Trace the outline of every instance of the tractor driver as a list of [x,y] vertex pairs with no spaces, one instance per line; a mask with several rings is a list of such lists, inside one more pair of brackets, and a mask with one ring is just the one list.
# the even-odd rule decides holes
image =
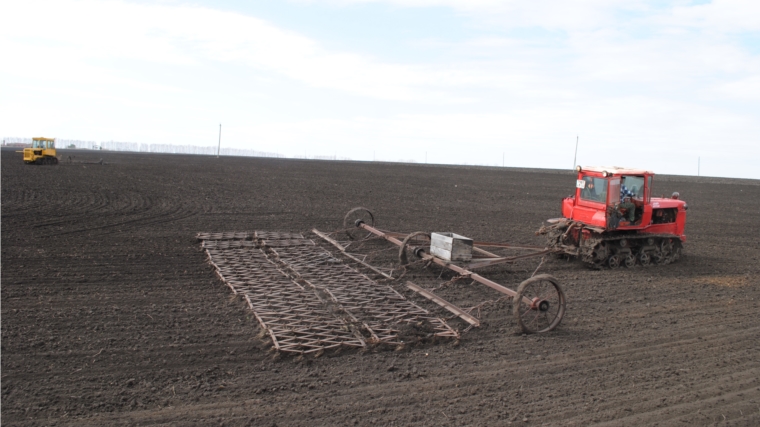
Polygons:
[[623,203],[626,197],[632,198],[634,197],[634,193],[629,190],[625,185],[625,183],[626,177],[622,177],[620,189],[620,197],[621,203]]
[[[623,197],[623,201],[617,205],[616,209],[622,216],[627,217],[628,222],[632,225],[635,221],[635,208],[636,208],[635,204],[631,200],[631,196],[627,195]],[[622,212],[625,211],[625,213]]]
[[590,177],[583,178],[586,182],[581,194],[582,198],[592,200],[598,200],[599,198],[598,193],[597,195],[593,181],[594,180]]

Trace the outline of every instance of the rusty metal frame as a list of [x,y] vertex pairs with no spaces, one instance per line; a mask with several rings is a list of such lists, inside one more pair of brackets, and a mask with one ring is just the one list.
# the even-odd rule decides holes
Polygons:
[[[484,256],[469,263],[455,263],[428,253],[429,243],[412,240],[416,237],[428,236],[428,242],[430,234],[422,232],[406,234],[381,230],[365,223],[361,218],[351,223],[348,219],[351,214],[366,208],[353,208],[344,219],[344,226],[353,225],[359,229],[367,232],[366,237],[357,240],[352,233],[345,232],[353,240],[361,241],[370,239],[374,236],[385,240],[400,248],[399,259],[403,266],[407,265],[407,254],[412,253],[428,265],[435,264],[459,274],[458,278],[467,278],[491,288],[504,295],[512,300],[513,314],[524,333],[542,333],[551,331],[558,326],[565,312],[566,298],[556,278],[549,275],[532,276],[520,284],[516,291],[508,288],[469,270],[468,268],[499,264],[525,258],[540,256],[552,252],[546,249],[533,246],[513,245],[505,243],[479,242],[482,246],[512,249],[524,249],[533,251],[532,253],[510,257],[502,257],[475,246],[474,251]],[[471,325],[467,329],[480,326],[480,321],[469,313],[430,291],[407,281],[407,288],[430,300],[456,315]],[[344,245],[315,229],[314,233],[336,247],[345,255],[387,278],[394,279],[391,275],[386,274],[346,251],[351,244]],[[545,326],[539,326],[540,319],[545,320]],[[557,307],[554,315],[550,313],[552,307]],[[369,213],[373,221],[375,216]]]
[[[424,297],[432,301],[461,318],[474,327],[480,327],[480,321],[476,318],[457,306],[445,300],[441,297],[435,294],[430,290],[422,288],[408,280],[407,287]],[[346,247],[342,246],[339,242],[333,239],[326,234],[316,229],[312,229],[312,232],[337,248],[342,254],[356,262],[361,264],[372,271],[394,281],[394,277],[380,270],[351,254],[347,252]]]
[[[479,241],[474,241],[472,250],[474,252],[472,261],[468,263],[462,263],[462,266],[470,270],[504,264],[512,263],[518,260],[546,255],[553,251],[545,247],[528,245],[517,245],[499,242]],[[358,225],[377,236],[382,237],[401,247],[400,243],[407,235],[402,233],[384,230],[363,223]],[[528,250],[532,251],[531,253],[512,256],[499,256],[482,248],[492,248],[516,250]],[[388,238],[394,238],[398,243]]]
[[388,285],[381,285],[336,259],[326,250],[313,246],[288,246],[272,249],[283,263],[302,280],[317,290],[325,292],[348,313],[354,313],[364,327],[371,335],[370,342],[396,345],[405,344],[398,330],[405,325],[424,321],[432,325],[434,336],[458,338],[458,333],[449,326],[443,319],[436,317],[407,299]]
[[210,241],[204,240],[203,244],[210,261],[215,268],[217,274],[235,294],[242,296],[266,333],[271,338],[274,348],[279,351],[303,354],[315,353],[329,348],[346,347],[365,347],[366,343],[362,336],[351,329],[346,320],[333,316],[326,308],[318,294],[289,279],[252,241],[242,240]]
[[371,344],[404,345],[406,339],[405,330],[425,323],[431,327],[420,336],[431,336],[459,339],[459,332],[451,328],[444,319],[433,315],[404,297],[386,284],[378,283],[336,259],[330,253],[298,233],[254,231],[249,232],[199,233],[198,238],[218,276],[235,294],[243,297],[264,331],[271,338],[275,351],[303,354],[318,354],[327,349],[345,347],[366,347]]
[[[365,208],[358,207],[351,210],[344,218],[344,228],[354,226],[369,233],[362,241],[373,236],[383,239],[399,247],[399,259],[403,265],[407,264],[407,254],[412,253],[428,264],[435,264],[459,274],[459,278],[467,278],[496,290],[512,300],[513,314],[524,333],[542,333],[551,331],[560,324],[566,308],[566,298],[557,278],[544,274],[535,277],[535,272],[531,277],[520,284],[516,291],[503,286],[472,271],[470,269],[496,265],[526,258],[542,256],[552,252],[549,248],[493,242],[477,242],[480,246],[473,244],[473,251],[481,256],[468,263],[458,263],[443,259],[428,253],[430,245],[414,239],[426,236],[430,241],[430,234],[423,232],[417,232],[406,235],[401,233],[387,232],[374,227],[374,216]],[[409,288],[440,305],[474,326],[477,319],[472,318],[468,319],[468,313],[429,291],[412,284]],[[498,256],[481,248],[490,247],[509,249],[531,250],[531,253],[509,257]],[[350,221],[351,215],[364,211],[368,213],[373,225],[368,224],[361,218]],[[539,319],[545,320],[545,326],[539,326]],[[349,237],[355,239],[354,235],[346,231]],[[556,306],[554,314],[549,313]]]
[[[480,275],[453,263],[439,258],[422,251],[422,252],[415,251],[416,247],[409,247],[413,251],[419,253],[420,258],[434,263],[440,266],[451,270],[457,273],[461,276],[466,277],[489,287],[503,294],[513,297],[517,296],[517,292],[501,285]],[[403,247],[404,243],[396,237],[400,233],[393,233],[394,235],[385,232],[364,223],[360,223],[356,226],[361,228],[398,246]],[[508,262],[497,257],[491,265]],[[530,299],[523,297],[524,301],[528,304],[532,303]],[[530,256],[537,256],[535,253]]]
[[[550,249],[542,248],[543,250],[527,254],[509,257],[500,257],[496,256],[479,258],[474,258],[478,261],[472,261],[466,265],[468,269],[474,269],[492,266],[507,263],[511,263],[517,260],[541,256],[545,255],[553,251]],[[474,246],[472,251],[478,251],[479,248]]]
[[456,315],[475,327],[480,327],[480,321],[476,318],[457,306],[445,300],[431,291],[423,288],[407,280],[407,287],[444,308],[452,313]]

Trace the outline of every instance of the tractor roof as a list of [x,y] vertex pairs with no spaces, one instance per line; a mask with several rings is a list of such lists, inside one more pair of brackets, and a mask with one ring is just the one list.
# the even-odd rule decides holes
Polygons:
[[40,141],[55,141],[55,138],[36,137],[35,138],[34,136],[33,140]]
[[641,169],[636,169],[628,168],[617,166],[582,166],[580,171],[585,171],[596,172],[601,173],[605,171],[611,175],[654,175],[654,172]]

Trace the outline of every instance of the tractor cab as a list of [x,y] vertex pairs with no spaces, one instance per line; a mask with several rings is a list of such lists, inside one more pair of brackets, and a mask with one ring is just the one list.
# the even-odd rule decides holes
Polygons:
[[676,261],[680,257],[682,244],[687,239],[684,233],[687,205],[676,191],[670,198],[654,197],[652,188],[654,173],[650,171],[617,167],[582,167],[578,166],[574,194],[562,199],[562,218],[551,218],[537,233],[547,237],[547,249],[578,258],[594,268],[642,265],[665,264]]
[[51,138],[33,138],[32,149],[55,149],[55,139]]
[[584,224],[600,231],[621,230],[644,230],[648,232],[660,232],[658,225],[667,224],[668,232],[682,236],[685,219],[686,203],[677,198],[652,198],[653,171],[613,167],[582,167],[578,166],[574,196],[563,199],[562,212],[564,217]]
[[32,142],[32,146],[24,149],[23,153],[24,155],[24,162],[28,164],[58,164],[58,159],[56,158],[55,139],[53,138],[35,137]]

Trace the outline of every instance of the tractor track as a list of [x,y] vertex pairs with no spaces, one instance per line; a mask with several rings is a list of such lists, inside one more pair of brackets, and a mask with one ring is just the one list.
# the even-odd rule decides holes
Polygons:
[[[513,289],[535,272],[556,275],[568,296],[567,314],[558,328],[545,336],[521,336],[511,315],[511,304],[496,292],[433,267],[411,266],[401,281],[388,283],[412,302],[438,315],[462,332],[460,341],[409,346],[398,351],[382,349],[330,351],[319,357],[276,356],[247,305],[219,280],[194,236],[200,231],[283,230],[307,234],[313,228],[337,232],[347,209],[360,205],[373,209],[381,229],[399,231],[453,231],[476,239],[541,245],[544,240],[533,235],[544,219],[557,216],[560,201],[574,184],[573,174],[505,169],[241,158],[99,153],[108,164],[29,167],[12,151],[2,151],[2,166],[2,415],[4,424],[25,426],[60,425],[409,425],[458,426],[462,425],[749,426],[760,424],[760,294],[757,225],[746,220],[760,210],[760,186],[690,177],[655,178],[655,193],[678,191],[689,204],[683,257],[669,265],[598,270],[550,257],[482,270],[484,275]],[[463,332],[468,325],[406,288],[407,279],[478,315],[484,326]],[[369,262],[388,271],[396,265],[398,253],[379,240],[350,247],[357,252],[370,253]],[[382,279],[320,245],[374,280]],[[530,181],[531,196],[521,189]]]

